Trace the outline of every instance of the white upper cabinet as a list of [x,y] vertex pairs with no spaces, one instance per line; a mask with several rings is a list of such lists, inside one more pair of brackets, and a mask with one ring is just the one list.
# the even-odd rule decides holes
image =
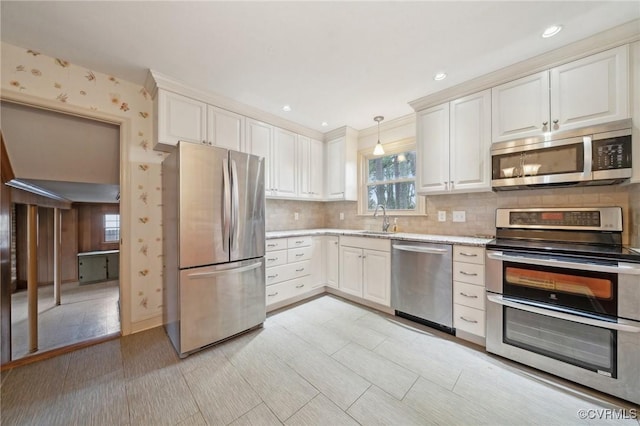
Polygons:
[[326,199],[331,200],[342,200],[357,201],[358,190],[357,175],[357,156],[358,146],[357,131],[347,127],[338,130],[339,134],[333,132],[325,146],[326,151],[325,162],[326,166],[325,183]]
[[271,170],[273,178],[273,187],[272,196],[295,198],[297,195],[297,184],[296,180],[297,162],[297,136],[295,133],[275,127],[274,130],[274,138]]
[[417,113],[417,132],[418,182],[418,193],[424,193],[443,192],[448,190],[449,174],[449,102]]
[[155,149],[164,150],[171,150],[180,140],[188,142],[201,144],[206,142],[206,136],[207,128],[206,124],[207,114],[207,104],[175,93],[163,90],[159,90],[156,98],[157,118],[157,135]]
[[490,148],[491,142],[491,105],[490,90],[485,91],[452,101],[450,105],[450,132],[449,151],[450,191],[465,192],[479,190],[490,190],[491,168]]
[[209,105],[207,107],[207,140],[210,144],[229,149],[240,151],[244,150],[245,117],[241,115]]
[[302,135],[298,135],[298,194],[299,198],[318,199],[322,199],[323,195],[324,146],[322,142]]
[[529,76],[495,87],[491,90],[492,102],[492,138],[493,142],[522,138],[540,134],[549,130],[549,74],[547,70],[543,72]]
[[264,179],[265,191],[267,196],[271,195],[274,185],[271,175],[272,161],[271,156],[273,140],[273,126],[259,121],[247,118],[246,123],[245,151],[251,154],[260,156],[265,158],[265,168]]
[[497,86],[492,89],[492,142],[504,141],[542,135],[547,132],[561,131],[629,118],[629,47],[626,45],[556,67],[546,71]]
[[490,191],[490,137],[491,133],[490,90],[481,92],[424,110],[417,113],[418,192],[422,194],[431,194],[449,192]]
[[628,75],[629,47],[625,45],[620,47],[597,54],[551,69],[551,115],[552,131],[559,130],[565,130],[629,118],[629,88]]

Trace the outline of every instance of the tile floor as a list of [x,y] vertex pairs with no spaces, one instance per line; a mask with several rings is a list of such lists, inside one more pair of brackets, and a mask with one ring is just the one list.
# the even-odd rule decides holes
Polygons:
[[[515,365],[442,333],[326,295],[270,315],[262,328],[180,360],[160,327],[2,373],[2,425],[61,425],[78,424],[111,425],[379,425],[479,424],[502,425],[529,424],[560,425],[595,423],[578,418],[578,410],[626,409],[632,415],[632,405]],[[635,419],[614,422],[639,426]]]
[[[117,280],[98,283],[80,285],[76,282],[62,284],[61,295],[61,305],[56,307],[53,294],[53,285],[43,286],[38,289],[38,330],[39,352],[87,340],[120,331],[118,306],[119,294],[119,282]],[[27,291],[20,291],[12,295],[11,321],[12,325],[12,359],[16,360],[28,355]]]

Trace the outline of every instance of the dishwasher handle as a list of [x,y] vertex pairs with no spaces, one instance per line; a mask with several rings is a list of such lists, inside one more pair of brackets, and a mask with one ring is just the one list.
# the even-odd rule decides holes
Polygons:
[[444,255],[448,253],[449,249],[444,249],[428,247],[418,246],[407,245],[393,244],[393,249],[412,252],[428,254],[433,254]]

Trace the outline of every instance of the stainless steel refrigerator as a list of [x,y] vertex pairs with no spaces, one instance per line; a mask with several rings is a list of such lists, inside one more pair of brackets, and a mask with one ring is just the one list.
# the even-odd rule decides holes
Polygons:
[[265,296],[265,266],[264,262],[265,238],[264,158],[216,147],[180,142],[175,150],[164,161],[162,166],[163,198],[164,269],[163,320],[166,332],[181,358],[204,347],[260,325],[266,319]]

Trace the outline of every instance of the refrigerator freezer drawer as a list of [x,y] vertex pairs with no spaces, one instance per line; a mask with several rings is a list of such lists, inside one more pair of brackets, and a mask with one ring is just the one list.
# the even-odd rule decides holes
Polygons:
[[200,268],[194,268],[180,271],[180,335],[178,349],[180,356],[185,356],[191,352],[254,327],[264,322],[266,317],[265,296],[265,273],[264,258]]

